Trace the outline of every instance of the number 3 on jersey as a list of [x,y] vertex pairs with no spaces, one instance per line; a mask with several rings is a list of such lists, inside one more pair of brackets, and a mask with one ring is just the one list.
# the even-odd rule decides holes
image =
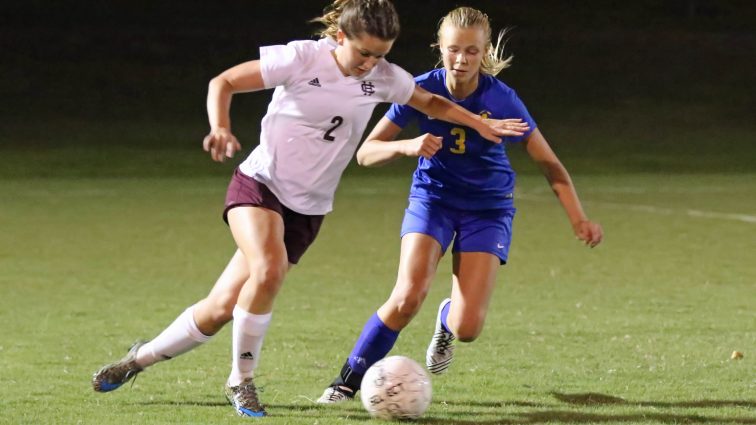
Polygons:
[[328,129],[325,133],[323,137],[324,140],[329,141],[331,142],[335,140],[335,137],[330,134],[339,127],[343,122],[343,118],[340,116],[334,116],[330,122],[334,125]]
[[466,143],[466,133],[464,129],[459,127],[455,127],[451,130],[451,134],[458,137],[455,141],[456,147],[449,148],[451,152],[457,154],[464,154],[466,150],[465,141]]

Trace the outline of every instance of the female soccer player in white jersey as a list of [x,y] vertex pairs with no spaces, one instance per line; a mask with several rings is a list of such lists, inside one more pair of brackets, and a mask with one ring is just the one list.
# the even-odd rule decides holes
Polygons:
[[212,80],[209,87],[207,106],[211,131],[202,144],[214,161],[223,161],[241,148],[231,131],[229,113],[232,94],[271,88],[276,88],[261,127],[260,144],[237,169],[228,188],[224,215],[238,248],[208,296],[186,310],[160,334],[150,341],[137,343],[124,358],[99,370],[92,379],[95,391],[106,392],[114,390],[149,366],[187,352],[205,342],[233,318],[232,369],[226,384],[226,396],[238,414],[244,416],[264,416],[266,412],[259,402],[253,380],[264,337],[270,323],[274,300],[290,267],[297,262],[317,235],[325,214],[331,211],[334,193],[342,173],[354,153],[375,105],[381,102],[407,104],[431,116],[470,127],[492,142],[500,142],[499,136],[521,135],[526,127],[518,120],[485,120],[445,99],[418,88],[409,73],[384,60],[399,32],[399,21],[393,5],[388,0],[337,0],[319,21],[327,26],[320,41],[293,41],[286,45],[261,47],[260,59],[235,66]]
[[[397,281],[389,298],[366,323],[340,374],[324,392],[318,402],[335,403],[353,398],[367,369],[390,351],[401,331],[420,309],[436,271],[440,258],[453,240],[453,267],[451,297],[443,301],[439,307],[435,330],[426,357],[426,364],[431,373],[443,373],[451,364],[455,338],[468,343],[477,338],[482,330],[498,269],[507,259],[514,213],[513,195],[515,176],[505,151],[506,143],[522,143],[530,156],[540,167],[565,210],[577,238],[593,248],[602,240],[602,229],[585,215],[569,175],[547,143],[523,104],[513,90],[495,78],[496,74],[510,64],[511,58],[501,59],[501,33],[496,47],[492,46],[490,22],[487,15],[475,9],[463,7],[451,11],[441,22],[437,36],[443,67],[415,78],[416,83],[427,91],[443,96],[468,109],[489,118],[509,117],[522,119],[529,127],[525,134],[507,137],[504,144],[490,143],[466,127],[430,119],[426,114],[410,105],[395,104],[375,127],[357,154],[358,161],[365,166],[380,165],[401,156],[419,156],[401,231],[402,239]],[[423,135],[412,139],[393,141],[404,126],[415,118]]]

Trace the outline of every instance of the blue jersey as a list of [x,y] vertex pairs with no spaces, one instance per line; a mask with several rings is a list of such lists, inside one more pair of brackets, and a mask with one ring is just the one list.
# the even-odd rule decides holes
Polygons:
[[445,85],[446,69],[440,68],[415,78],[417,85],[430,92],[444,97],[472,112],[491,119],[519,118],[528,123],[530,130],[521,137],[505,137],[503,143],[499,144],[488,141],[473,129],[428,117],[410,106],[393,104],[385,116],[401,128],[405,127],[412,119],[416,119],[421,133],[429,133],[443,138],[443,146],[431,159],[419,158],[417,168],[414,173],[410,194],[410,200],[437,202],[449,208],[471,211],[513,208],[513,193],[515,181],[515,173],[506,154],[506,144],[520,142],[536,128],[536,124],[515,91],[493,76],[481,74],[476,91],[464,100],[453,99]]

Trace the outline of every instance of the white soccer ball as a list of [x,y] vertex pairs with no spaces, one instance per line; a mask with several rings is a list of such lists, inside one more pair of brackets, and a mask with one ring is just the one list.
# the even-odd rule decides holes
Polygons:
[[361,399],[364,406],[371,416],[381,419],[390,420],[419,418],[427,409],[430,403],[432,394],[430,378],[424,368],[411,359],[403,356],[391,356],[378,361],[366,371],[361,384]]

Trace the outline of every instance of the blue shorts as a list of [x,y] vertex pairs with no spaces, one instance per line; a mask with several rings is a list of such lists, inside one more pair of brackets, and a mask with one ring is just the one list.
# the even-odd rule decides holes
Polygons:
[[486,252],[497,256],[502,264],[506,264],[512,233],[512,222],[516,209],[503,209],[479,211],[462,211],[448,208],[430,203],[411,200],[405,212],[401,230],[401,236],[410,233],[421,233],[432,237],[440,243],[443,254],[453,240],[452,252]]

